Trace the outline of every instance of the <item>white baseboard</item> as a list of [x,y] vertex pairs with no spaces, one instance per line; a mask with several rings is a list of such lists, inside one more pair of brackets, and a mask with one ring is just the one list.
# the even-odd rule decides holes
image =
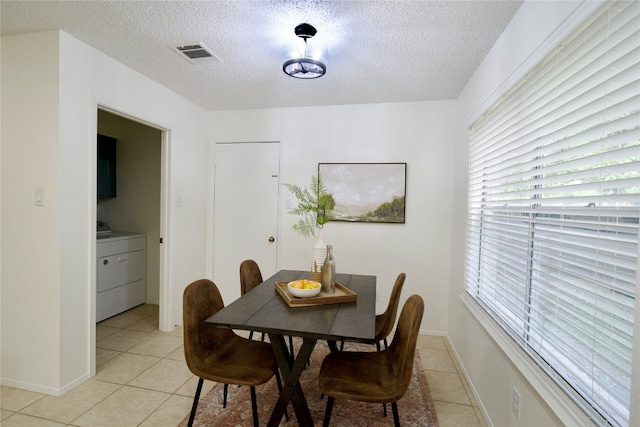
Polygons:
[[4,386],[12,387],[34,392],[45,394],[58,397],[63,395],[77,386],[89,379],[88,374],[80,377],[60,388],[51,387],[8,378],[4,378],[0,379],[0,384]]

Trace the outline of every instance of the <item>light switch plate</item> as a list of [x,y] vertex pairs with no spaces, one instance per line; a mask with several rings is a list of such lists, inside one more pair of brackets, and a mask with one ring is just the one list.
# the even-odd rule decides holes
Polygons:
[[44,200],[44,190],[41,188],[36,188],[35,191],[35,206],[43,206],[45,205]]

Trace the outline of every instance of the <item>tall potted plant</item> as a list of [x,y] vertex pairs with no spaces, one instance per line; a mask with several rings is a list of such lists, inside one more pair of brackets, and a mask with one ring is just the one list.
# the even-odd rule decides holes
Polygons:
[[314,237],[317,239],[314,245],[314,253],[311,271],[312,280],[322,281],[322,269],[326,255],[326,246],[322,239],[322,231],[323,227],[331,218],[331,212],[335,204],[333,197],[328,193],[320,175],[310,177],[311,181],[309,187],[303,187],[293,184],[284,184],[289,191],[297,198],[298,202],[297,207],[290,211],[290,214],[301,216],[298,220],[291,228],[306,237]]

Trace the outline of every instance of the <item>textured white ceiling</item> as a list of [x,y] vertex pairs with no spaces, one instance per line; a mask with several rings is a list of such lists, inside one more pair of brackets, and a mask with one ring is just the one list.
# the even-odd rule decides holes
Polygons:
[[[454,99],[490,49],[523,0],[471,1],[378,1],[352,0],[313,1],[291,0],[269,1],[12,1],[0,0],[1,36],[7,36],[56,29],[64,31],[209,110],[244,109]],[[322,47],[325,51],[328,70],[324,77],[312,80],[292,79],[282,72],[282,63],[300,40],[293,33],[294,26],[306,21],[317,28],[318,34],[309,41],[309,47]],[[180,57],[171,47],[201,42],[221,59],[194,64]]]

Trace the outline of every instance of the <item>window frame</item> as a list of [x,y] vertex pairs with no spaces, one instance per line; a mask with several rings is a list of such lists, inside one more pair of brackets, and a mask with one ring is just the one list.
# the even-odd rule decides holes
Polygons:
[[[598,414],[593,414],[589,407],[583,407],[567,396],[563,390],[547,377],[539,373],[541,365],[531,358],[528,353],[514,343],[514,338],[500,327],[497,321],[490,316],[482,305],[467,293],[466,288],[464,293],[460,295],[461,300],[500,347],[516,365],[525,375],[535,388],[544,391],[543,397],[550,394],[553,399],[545,399],[558,415],[569,424],[592,424],[591,418],[585,414],[593,415],[594,419],[598,419]],[[592,7],[592,11],[599,9],[602,3]],[[509,82],[515,82],[512,77]],[[538,58],[546,55],[539,54]]]

